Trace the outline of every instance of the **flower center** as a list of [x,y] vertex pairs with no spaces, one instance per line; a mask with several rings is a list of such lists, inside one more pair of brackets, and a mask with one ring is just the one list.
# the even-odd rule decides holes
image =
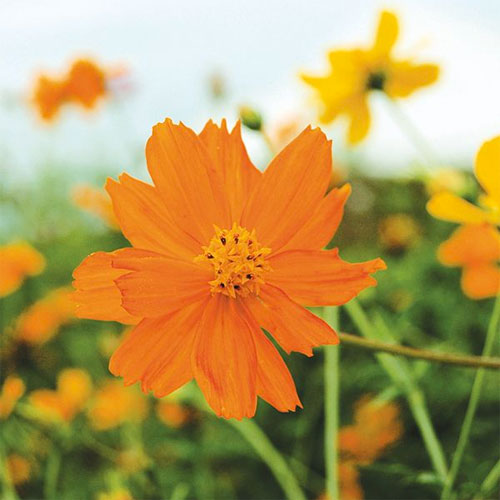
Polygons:
[[376,71],[370,73],[367,79],[366,86],[367,90],[376,90],[383,91],[386,80],[386,74],[382,71]]
[[222,293],[235,299],[237,295],[246,296],[251,293],[258,294],[260,285],[264,283],[264,276],[266,272],[271,271],[271,267],[265,259],[270,253],[271,249],[260,245],[256,239],[255,228],[250,232],[246,229],[234,223],[231,229],[221,229],[215,225],[215,235],[211,240],[208,246],[203,246],[203,253],[195,258],[194,262],[208,262],[213,266],[215,279],[209,282],[212,294]]

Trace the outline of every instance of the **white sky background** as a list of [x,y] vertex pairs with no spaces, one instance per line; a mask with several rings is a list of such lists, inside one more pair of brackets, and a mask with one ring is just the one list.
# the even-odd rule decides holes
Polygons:
[[[402,27],[397,50],[403,55],[418,49],[421,61],[436,62],[442,64],[442,77],[439,84],[400,102],[403,108],[430,141],[444,163],[468,164],[483,140],[500,133],[500,4],[498,0],[412,0],[385,2],[374,0],[253,0],[249,2],[230,0],[88,0],[76,3],[65,0],[2,0],[0,4],[0,95],[3,103],[0,109],[0,153],[3,158],[0,172],[6,168],[24,174],[52,160],[81,172],[96,162],[117,171],[129,169],[134,149],[141,150],[153,124],[169,116],[199,129],[208,118],[226,116],[234,121],[236,105],[246,101],[260,107],[270,121],[307,105],[310,94],[297,78],[298,70],[325,70],[327,48],[371,43],[380,10],[385,7],[396,10]],[[8,97],[27,92],[38,69],[58,73],[75,55],[88,54],[105,64],[124,63],[130,68],[136,88],[123,102],[109,104],[91,117],[70,111],[64,114],[55,127],[41,127],[32,111],[20,102],[14,107]],[[413,147],[395,125],[381,101],[375,98],[373,127],[369,137],[355,152],[374,173],[401,172],[417,156]],[[207,89],[207,77],[216,70],[225,76],[231,100],[222,110],[211,103]],[[340,123],[327,130],[341,156],[344,149],[344,127]],[[247,137],[251,152],[259,160],[264,154],[257,137],[249,133]]]

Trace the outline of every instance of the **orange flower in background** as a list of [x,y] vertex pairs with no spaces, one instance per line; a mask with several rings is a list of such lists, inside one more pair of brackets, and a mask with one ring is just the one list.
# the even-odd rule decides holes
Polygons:
[[14,292],[20,287],[27,276],[34,276],[40,274],[45,267],[45,259],[39,252],[26,242],[21,241],[8,244],[0,247],[0,298],[8,295]]
[[89,110],[95,108],[99,100],[108,94],[108,80],[112,75],[93,61],[89,59],[76,59],[71,65],[67,73],[59,77],[50,77],[44,74],[40,75],[35,83],[32,100],[41,118],[45,121],[51,121],[56,118],[61,108],[68,103],[73,103],[81,106]]
[[370,464],[390,445],[400,439],[403,431],[402,424],[399,418],[399,408],[397,404],[390,402],[376,402],[368,397],[362,397],[355,406],[354,418],[355,424],[341,428],[339,435],[339,448],[342,458],[363,465]]
[[17,402],[23,395],[25,391],[25,384],[18,376],[10,375],[4,381],[0,395],[0,419],[7,419],[12,412]]
[[415,246],[418,242],[420,238],[420,229],[415,219],[408,215],[403,213],[390,215],[384,218],[379,225],[379,239],[381,243],[386,249],[395,250],[403,250]]
[[125,387],[117,380],[110,380],[103,384],[96,392],[88,414],[90,420],[91,426],[97,430],[106,430],[114,428],[126,422],[140,422],[146,417],[148,410],[147,400],[134,388],[129,387]]
[[83,370],[75,368],[62,370],[58,377],[56,390],[42,389],[33,391],[29,396],[30,403],[38,411],[41,418],[56,422],[61,421],[70,422],[86,405],[92,390],[92,383],[88,374]]
[[188,422],[190,415],[189,410],[182,405],[173,400],[160,400],[156,407],[156,413],[159,419],[165,424],[170,427],[179,428]]
[[72,199],[76,206],[99,217],[109,226],[114,229],[119,228],[118,223],[114,213],[111,201],[108,194],[90,185],[83,184],[74,187],[72,191]]
[[496,225],[500,225],[500,135],[482,144],[477,154],[475,161],[475,175],[484,192],[479,198],[480,208],[448,191],[444,191],[433,196],[427,204],[427,210],[433,216],[439,219],[462,224],[480,224],[485,222]]
[[315,89],[322,107],[320,118],[322,123],[331,123],[340,116],[344,116],[349,120],[348,141],[354,145],[366,137],[370,128],[371,117],[367,98],[372,91],[383,92],[389,97],[394,99],[407,97],[420,88],[435,83],[439,74],[439,67],[434,64],[418,64],[409,59],[396,59],[392,53],[399,34],[399,24],[394,12],[382,11],[373,45],[367,48],[331,50],[328,54],[330,69],[327,76],[301,75],[302,79]]
[[32,466],[30,462],[26,458],[14,453],[7,456],[6,461],[6,466],[7,472],[11,482],[15,485],[19,485],[24,483],[30,479]]
[[140,381],[145,392],[152,391],[156,397],[165,396],[194,378],[217,416],[238,418],[254,416],[258,395],[280,411],[290,411],[301,405],[291,376],[281,357],[260,327],[270,332],[287,353],[297,351],[310,356],[314,346],[338,343],[337,335],[327,324],[302,306],[342,305],[376,282],[370,275],[386,265],[379,259],[352,265],[339,257],[338,250],[321,250],[331,239],[340,223],[350,186],[326,192],[332,168],[331,143],[319,129],[307,128],[274,159],[264,173],[256,169],[246,153],[238,125],[229,134],[224,120],[220,127],[209,121],[199,136],[183,125],[166,121],[155,126],[146,147],[148,168],[154,184],[150,185],[123,174],[118,182],[109,179],[107,186],[122,232],[134,246],[109,253],[97,252],[86,258],[74,273],[78,317],[137,324],[111,358],[110,371],[123,377],[127,385]]
[[467,297],[474,299],[482,299],[496,296],[500,291],[500,232],[493,227],[487,224],[479,225],[465,225],[456,230],[448,240],[441,244],[438,250],[438,257],[441,263],[448,266],[457,266],[463,268],[461,283],[462,289]]
[[75,316],[74,312],[75,306],[71,298],[71,290],[65,287],[50,291],[48,295],[36,302],[20,315],[17,321],[17,325],[15,331],[15,335],[18,340],[33,344],[41,344],[51,339],[61,327],[70,322]]
[[70,69],[66,78],[66,86],[68,98],[88,109],[92,109],[100,98],[105,96],[106,92],[106,80],[105,71],[98,66],[94,61],[86,59],[79,59],[74,61]]
[[[359,471],[353,462],[340,462],[338,467],[340,500],[363,500],[364,496],[363,490],[360,484],[359,475]],[[318,500],[330,500],[330,498],[326,492],[318,496]]]

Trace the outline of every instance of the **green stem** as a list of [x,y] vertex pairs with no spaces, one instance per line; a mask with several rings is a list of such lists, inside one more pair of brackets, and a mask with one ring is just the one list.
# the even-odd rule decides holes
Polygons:
[[[337,500],[339,496],[338,465],[338,438],[339,416],[339,346],[324,346],[324,353],[325,360],[324,364],[325,420],[324,442],[326,486],[327,495],[330,500]],[[330,306],[324,309],[324,319],[334,329],[338,328],[338,309]]]
[[242,435],[254,449],[263,461],[270,469],[283,490],[288,500],[307,500],[297,481],[283,457],[271,442],[254,420],[246,419],[239,421],[231,419],[226,421],[242,434]]
[[[485,371],[483,368],[479,368],[476,373],[472,388],[468,405],[451,465],[448,475],[447,475],[441,497],[443,500],[449,498],[451,492],[467,445],[476,411],[480,398]],[[494,345],[495,337],[499,330],[500,314],[500,293],[496,298],[492,315],[490,319],[485,342],[482,354],[484,356],[490,356]]]
[[427,167],[433,167],[440,164],[438,157],[426,138],[421,133],[412,121],[395,100],[386,95],[385,94],[387,107],[393,119],[398,126],[408,138],[415,148],[420,154],[422,158],[425,162]]
[[[442,448],[435,431],[426,405],[424,396],[414,379],[413,374],[404,360],[399,359],[389,354],[377,354],[376,357],[389,376],[405,395],[416,423],[419,428],[425,446],[434,469],[441,480],[444,481],[448,472],[446,462]],[[359,329],[361,334],[365,337],[376,340],[391,341],[391,336],[382,319],[378,318],[377,327],[370,321],[356,300],[352,300],[344,306],[353,321]]]
[[500,479],[500,461],[499,459],[486,477],[482,484],[480,488],[480,495],[485,496],[489,494],[495,487],[497,483]]
[[10,475],[10,472],[7,467],[7,458],[5,454],[2,446],[0,446],[0,465],[2,473],[1,477],[2,479],[2,491],[4,500],[18,500],[18,496]]
[[44,493],[45,498],[49,500],[57,500],[57,484],[61,461],[61,456],[59,450],[53,449],[53,450],[48,459],[47,462],[45,474]]

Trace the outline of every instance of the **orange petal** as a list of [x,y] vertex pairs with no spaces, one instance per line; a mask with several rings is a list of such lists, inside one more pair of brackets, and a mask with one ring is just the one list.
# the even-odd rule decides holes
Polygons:
[[398,19],[394,13],[389,11],[382,11],[380,17],[374,44],[372,51],[378,55],[388,55],[395,43],[398,37],[399,31]]
[[250,326],[244,320],[236,304],[235,300],[221,294],[216,294],[209,302],[205,309],[197,331],[192,358],[192,367],[195,378],[208,403],[218,416],[240,419],[244,417],[251,417],[255,414],[257,397],[256,392],[256,382],[257,362],[255,346]]
[[485,191],[500,205],[500,135],[484,143],[481,147],[476,157],[475,168],[476,177]]
[[433,84],[439,78],[439,66],[432,64],[416,64],[406,61],[400,62],[393,62],[390,67],[389,76],[387,82],[384,87],[385,92],[392,97],[407,97],[419,88]]
[[427,204],[427,211],[436,218],[452,222],[468,224],[480,224],[488,221],[488,214],[472,204],[449,192],[441,192],[432,197]]
[[197,264],[184,261],[171,259],[162,256],[144,257],[140,255],[134,256],[127,255],[113,260],[113,266],[122,269],[127,269],[132,272],[119,276],[115,281],[116,285],[121,292],[123,308],[131,314],[141,317],[159,317],[186,306],[193,302],[200,300],[209,294],[209,287],[208,282],[213,279],[213,273]]
[[312,130],[309,126],[293,141],[276,156],[264,173],[249,199],[242,216],[242,226],[255,229],[260,242],[276,251],[285,245],[304,224],[311,218],[324,195],[328,185],[332,168],[331,143],[319,128]]
[[458,266],[472,264],[490,263],[500,259],[500,234],[493,226],[485,225],[469,225],[463,226],[456,230],[449,239],[441,244],[438,250],[438,258],[443,264],[451,266]]
[[328,195],[324,197],[309,221],[300,229],[282,249],[282,251],[293,249],[320,249],[326,246],[332,239],[342,219],[344,211],[344,206],[351,192],[351,186],[347,184],[338,189],[332,189]]
[[204,241],[198,242],[189,232],[189,226],[179,227],[173,220],[161,198],[157,188],[134,178],[126,174],[122,174],[117,182],[111,179],[107,181],[106,188],[112,200],[114,210],[124,236],[136,247],[147,249],[169,256],[190,260],[201,252],[201,245]]
[[363,94],[351,100],[352,101],[346,109],[346,111],[350,121],[348,132],[348,142],[353,145],[362,141],[367,135],[369,131],[371,123],[371,118],[366,95]]
[[230,218],[232,222],[239,222],[245,201],[249,196],[262,174],[251,162],[248,155],[241,137],[241,127],[239,121],[230,133],[227,131],[226,121],[222,120],[220,128],[211,121],[207,122],[203,130],[198,136],[205,145],[215,167],[222,180],[229,206]]
[[292,300],[280,289],[270,285],[265,285],[261,287],[259,298],[249,297],[244,301],[260,326],[269,331],[287,354],[293,351],[300,352],[308,356],[313,356],[312,348],[322,345],[338,344],[339,340],[336,334],[328,324]]
[[169,213],[179,227],[184,228],[199,241],[209,242],[213,235],[213,224],[223,227],[230,227],[232,223],[228,213],[224,213],[225,202],[221,177],[217,175],[215,167],[202,141],[193,131],[182,124],[175,125],[168,119],[152,128],[153,132],[146,145],[146,154],[148,169],[155,185],[158,189]]
[[496,296],[500,291],[500,269],[495,264],[484,264],[480,265],[477,265],[465,267],[463,271],[461,283],[464,292],[470,299],[482,299]]
[[297,406],[303,408],[297,393],[293,379],[285,363],[275,347],[263,332],[253,316],[247,308],[243,306],[242,310],[247,322],[251,327],[256,350],[257,360],[257,394],[266,401],[278,410],[282,412],[295,411]]
[[280,288],[294,300],[301,304],[309,306],[332,305],[341,305],[349,301],[366,288],[376,285],[376,280],[370,274],[386,268],[385,263],[380,259],[352,264],[342,260],[338,255],[338,249],[328,251],[316,250],[301,250],[289,251],[271,256],[268,260],[273,270],[266,279],[270,283]]
[[136,324],[140,319],[133,316],[121,307],[122,300],[120,292],[113,281],[129,271],[112,268],[112,261],[114,257],[128,251],[130,249],[123,249],[111,253],[101,252],[94,253],[85,258],[73,273],[73,286],[76,290],[73,294],[73,299],[76,303],[75,316],[82,318],[106,321],[116,321],[127,324]]
[[114,375],[123,377],[126,386],[141,380],[143,392],[153,391],[156,397],[163,397],[185,384],[193,378],[190,359],[196,327],[207,301],[195,303],[168,315],[156,318],[145,319],[129,333],[110,359],[109,369]]

